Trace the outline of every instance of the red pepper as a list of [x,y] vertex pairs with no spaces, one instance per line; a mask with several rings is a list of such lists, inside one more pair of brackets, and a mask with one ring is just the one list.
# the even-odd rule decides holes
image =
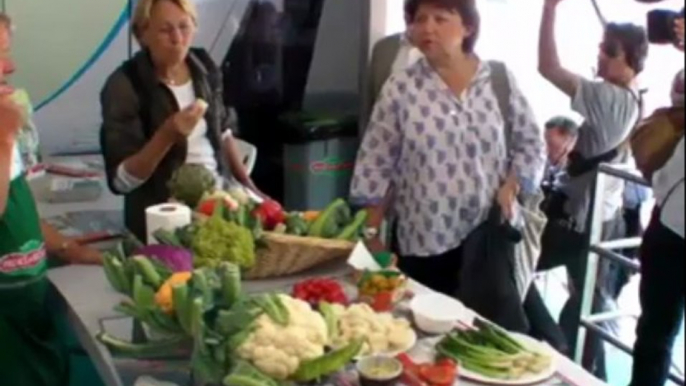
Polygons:
[[267,230],[272,230],[276,228],[279,224],[285,223],[286,219],[286,214],[282,206],[277,202],[273,200],[264,201],[253,213],[253,217],[254,216],[261,219],[264,225]]
[[427,365],[422,365],[419,370],[421,378],[433,386],[451,386],[454,384],[457,374],[457,367],[453,366]]

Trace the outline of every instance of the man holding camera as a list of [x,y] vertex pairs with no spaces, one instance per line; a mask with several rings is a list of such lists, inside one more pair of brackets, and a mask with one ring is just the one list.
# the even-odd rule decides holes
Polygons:
[[[552,208],[563,208],[547,213],[550,220],[542,239],[543,249],[539,270],[546,270],[566,266],[571,282],[571,297],[563,311],[560,322],[570,348],[576,347],[576,339],[580,322],[581,294],[584,284],[584,257],[588,252],[589,232],[587,228],[595,171],[601,163],[619,164],[627,161],[629,153],[626,141],[641,115],[640,98],[636,85],[636,78],[644,69],[649,46],[645,29],[631,24],[607,24],[598,58],[598,81],[586,79],[564,68],[559,58],[555,36],[556,13],[562,0],[545,0],[539,43],[539,73],[572,99],[572,108],[584,118],[574,150],[570,155],[565,174],[561,177],[559,186],[550,202]],[[605,193],[605,202],[597,203],[603,207],[603,239],[610,239],[624,236],[624,223],[621,210],[624,185],[621,181],[608,181]],[[594,312],[604,312],[614,308],[613,292],[608,285],[609,264],[600,268],[598,284],[595,290]],[[591,337],[584,358],[584,367],[593,372],[600,378],[606,378],[603,346],[599,339]]]
[[[639,321],[635,348],[632,386],[662,386],[666,384],[672,363],[672,352],[675,340],[682,326],[685,300],[684,291],[685,280],[684,262],[685,244],[684,181],[685,145],[683,136],[673,155],[664,167],[655,173],[652,180],[657,203],[651,222],[645,233],[641,250],[641,262],[642,278],[640,292],[640,297],[643,313]],[[649,26],[652,42],[661,43],[668,41],[675,44],[679,50],[684,51],[684,15],[683,10],[673,25],[673,34],[664,34],[667,39],[654,38],[655,34],[660,35],[659,31],[666,28],[659,24]],[[683,115],[684,99],[684,74],[683,69],[673,83],[672,98],[674,108],[680,108]]]

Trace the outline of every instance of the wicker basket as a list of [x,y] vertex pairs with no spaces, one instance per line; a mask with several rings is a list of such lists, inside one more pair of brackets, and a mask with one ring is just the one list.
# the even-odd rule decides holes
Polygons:
[[249,271],[245,272],[243,276],[247,279],[251,280],[281,277],[303,272],[325,263],[337,260],[343,260],[349,257],[355,246],[353,242],[278,234],[274,233],[265,233],[264,238],[265,247],[258,249],[256,266]]

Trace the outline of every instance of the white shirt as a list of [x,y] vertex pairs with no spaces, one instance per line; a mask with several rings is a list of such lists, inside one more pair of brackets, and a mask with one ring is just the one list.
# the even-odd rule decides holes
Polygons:
[[[203,165],[209,170],[217,174],[218,167],[213,148],[207,136],[208,125],[205,119],[201,119],[188,138],[188,149],[186,163]],[[194,104],[197,100],[192,81],[182,86],[169,86],[176,99],[179,106],[180,110],[187,108]]]
[[[215,174],[216,179],[219,183],[218,165],[215,156],[214,150],[207,136],[208,127],[207,122],[203,117],[196,126],[191,134],[188,138],[188,147],[186,163],[203,165]],[[197,99],[195,93],[192,81],[182,86],[168,86],[172,92],[181,111],[195,103]],[[146,182],[133,176],[126,170],[123,164],[118,167],[117,177],[114,183],[117,190],[125,193],[133,191]],[[230,130],[224,135],[231,135]]]
[[653,176],[653,184],[658,206],[662,209],[661,221],[663,225],[670,229],[683,238],[685,237],[685,232],[684,183],[685,142],[683,138],[677,147],[673,156],[664,167]]

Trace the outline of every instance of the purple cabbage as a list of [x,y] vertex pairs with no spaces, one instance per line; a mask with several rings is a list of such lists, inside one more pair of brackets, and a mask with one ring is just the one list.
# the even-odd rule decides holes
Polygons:
[[189,250],[179,247],[164,245],[150,245],[142,248],[137,251],[137,255],[142,255],[158,261],[171,269],[173,273],[184,272],[193,272],[193,255]]

